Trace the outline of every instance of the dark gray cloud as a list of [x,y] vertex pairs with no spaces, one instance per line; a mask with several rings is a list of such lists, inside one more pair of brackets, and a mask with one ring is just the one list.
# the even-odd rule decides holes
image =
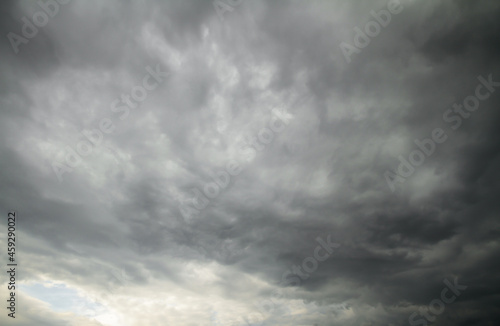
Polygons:
[[[498,318],[499,205],[498,201],[500,146],[499,122],[500,86],[482,86],[479,95],[488,93],[475,110],[454,109],[454,103],[468,107],[482,80],[500,81],[498,18],[500,5],[490,1],[401,1],[401,11],[347,62],[341,48],[342,41],[354,45],[357,26],[363,30],[373,18],[369,11],[389,10],[392,1],[224,1],[222,19],[211,1],[75,1],[58,5],[58,12],[15,52],[7,35],[12,32],[22,37],[23,17],[31,18],[42,9],[35,1],[5,1],[0,4],[0,57],[1,208],[5,215],[12,210],[18,211],[20,289],[19,324],[24,325],[248,325],[431,325],[493,325]],[[419,141],[431,138],[438,127],[446,137],[408,176],[401,176],[400,157],[410,161]],[[99,130],[103,118],[113,122],[114,132],[98,131],[103,137],[75,167],[67,160],[68,146],[77,152],[86,130]],[[446,280],[468,286],[440,311],[429,304],[442,296]],[[148,75],[155,85],[141,102],[134,91]],[[318,249],[326,239],[341,245],[319,262]],[[71,300],[49,294],[54,287],[71,289]],[[55,161],[67,168],[60,183],[53,167]],[[161,72],[158,82],[149,70],[158,68]],[[400,174],[395,181],[386,179],[387,172]],[[2,323],[12,323],[5,311],[0,316]],[[312,261],[318,263],[313,272],[305,272]],[[2,293],[6,294],[6,275],[2,275]],[[62,309],[61,301],[77,303]]]

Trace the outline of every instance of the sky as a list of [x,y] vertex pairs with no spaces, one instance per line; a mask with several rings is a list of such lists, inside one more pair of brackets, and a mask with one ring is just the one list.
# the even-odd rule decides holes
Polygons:
[[14,319],[6,307],[1,308],[0,325],[136,326],[141,325],[217,326],[274,325],[305,326],[496,325],[500,317],[500,223],[499,219],[500,153],[500,3],[495,1],[437,0],[282,1],[242,0],[60,0],[0,1],[0,188],[1,300],[9,300],[8,212],[15,212],[16,306]]

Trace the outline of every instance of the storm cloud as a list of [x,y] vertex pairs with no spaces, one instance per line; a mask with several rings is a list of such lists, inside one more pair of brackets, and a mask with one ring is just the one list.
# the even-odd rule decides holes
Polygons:
[[[16,320],[2,307],[1,325],[314,325],[318,326],[357,325],[494,325],[498,319],[500,232],[499,214],[500,112],[500,3],[493,1],[442,0],[430,2],[411,0],[309,1],[198,0],[136,1],[60,0],[6,1],[0,3],[0,139],[0,207],[5,221],[0,227],[3,266],[7,261],[7,213],[16,211],[17,298]],[[8,299],[8,273],[0,277],[2,301]]]

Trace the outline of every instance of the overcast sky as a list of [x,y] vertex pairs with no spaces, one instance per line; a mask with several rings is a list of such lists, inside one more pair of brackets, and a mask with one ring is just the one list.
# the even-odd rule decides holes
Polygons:
[[[138,0],[8,1],[0,1],[0,195],[2,272],[7,262],[7,212],[17,212],[17,308],[15,321],[1,308],[0,325],[104,325],[117,326],[170,325],[189,326],[290,325],[325,326],[450,325],[494,325],[499,318],[500,225],[499,221],[500,149],[500,2],[483,0],[392,1],[273,1]],[[3,271],[0,279],[2,300],[8,299],[8,274]]]

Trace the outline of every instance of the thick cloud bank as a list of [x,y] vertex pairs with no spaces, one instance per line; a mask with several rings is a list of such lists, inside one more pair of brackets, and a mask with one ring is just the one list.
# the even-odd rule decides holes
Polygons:
[[[17,213],[18,302],[15,321],[4,307],[0,315],[1,325],[221,325],[293,325],[338,326],[426,325],[449,326],[495,325],[499,319],[500,269],[499,215],[500,155],[500,4],[496,1],[437,0],[317,1],[192,0],[136,1],[59,0],[7,1],[0,2],[0,162],[0,197],[2,264],[7,262],[7,212]],[[0,277],[2,301],[8,299],[8,272]]]

